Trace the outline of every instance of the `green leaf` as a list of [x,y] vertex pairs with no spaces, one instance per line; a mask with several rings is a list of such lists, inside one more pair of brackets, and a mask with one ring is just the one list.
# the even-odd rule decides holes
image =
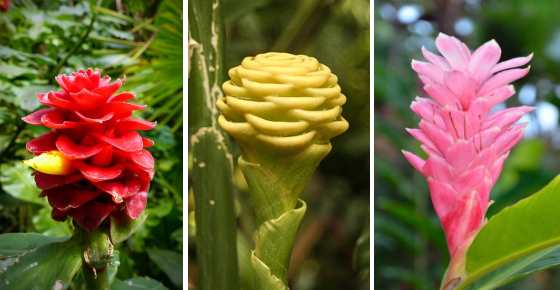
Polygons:
[[37,233],[9,233],[5,234],[0,234],[0,258],[2,258],[21,255],[29,251],[34,249],[51,243],[58,242],[68,239],[66,238],[60,238],[47,236]]
[[[306,204],[300,199],[300,206],[294,210],[287,211],[277,218],[266,221],[260,225],[255,234],[255,243],[256,247],[254,253],[261,261],[271,269],[272,274],[282,280],[286,278],[293,245],[302,219],[306,210]],[[255,289],[265,289],[262,286]]]
[[182,22],[183,16],[182,1],[177,0],[164,1],[160,4],[153,23],[158,30],[153,40],[146,43],[147,47],[142,48],[132,57],[135,58],[145,51],[151,58],[150,62],[141,62],[130,69],[127,85],[131,87],[142,96],[142,100],[155,110],[149,113],[149,119],[157,119],[159,125],[167,124],[175,131],[182,126],[183,77],[182,77],[183,65],[182,61],[183,57],[182,53],[183,40]]
[[295,238],[301,222],[306,210],[306,205],[301,199],[299,207],[285,212],[277,218],[266,221],[260,225],[255,234],[255,243],[256,247],[251,256],[251,261],[254,272],[253,290],[263,289],[288,289],[287,284],[287,277],[288,267]]
[[47,244],[30,251],[14,260],[12,264],[7,266],[0,274],[0,286],[13,290],[31,290],[54,289],[63,289],[67,288],[76,273],[80,270],[82,263],[81,252],[81,248],[77,239],[71,239],[66,241]]
[[179,287],[183,286],[182,275],[182,269],[183,271],[182,262],[182,255],[178,253],[172,251],[161,249],[156,248],[152,248],[147,251],[148,255],[153,262],[166,274],[173,283],[175,285]]
[[16,93],[17,105],[24,110],[29,112],[34,110],[38,108],[41,104],[37,98],[37,94],[46,92],[56,90],[56,88],[52,86],[33,85],[29,85],[21,88],[14,88],[14,92]]
[[145,210],[138,218],[134,220],[130,220],[118,219],[114,217],[111,217],[110,232],[111,239],[114,244],[120,243],[126,240],[135,232],[142,227],[148,215]]
[[34,229],[41,234],[53,237],[60,237],[71,236],[72,232],[69,221],[62,222],[53,220],[52,215],[51,216],[52,208],[46,204],[45,207],[38,210],[32,218],[32,221]]
[[0,166],[0,183],[4,191],[15,198],[25,201],[38,204],[45,205],[46,203],[45,199],[39,196],[40,191],[35,185],[34,180],[31,174],[31,170],[21,162],[12,162],[14,163],[2,164]]
[[254,272],[252,289],[255,290],[261,289],[274,290],[288,290],[288,288],[284,282],[272,273],[270,268],[259,259],[255,256],[254,251],[251,255],[251,259],[252,267]]
[[136,277],[134,278],[122,281],[120,280],[116,280],[111,287],[111,290],[169,290],[159,282],[148,277]]
[[560,218],[560,212],[555,205],[560,204],[560,175],[540,191],[503,210],[491,218],[476,237],[468,251],[466,263],[467,276],[465,280],[457,289],[492,289],[536,271],[560,264],[560,259],[558,250],[560,246],[560,228],[557,223]]
[[26,67],[20,66],[4,63],[0,63],[0,76],[10,79],[25,75],[36,75],[37,73],[36,71],[30,68]]

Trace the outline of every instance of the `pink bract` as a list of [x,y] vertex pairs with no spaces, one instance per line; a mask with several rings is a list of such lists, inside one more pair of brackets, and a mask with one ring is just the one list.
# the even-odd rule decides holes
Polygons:
[[510,83],[523,77],[528,73],[529,67],[520,68],[529,62],[533,56],[520,57],[500,62],[501,48],[493,39],[472,52],[464,43],[455,38],[441,33],[436,39],[436,46],[442,56],[434,54],[423,48],[422,52],[426,61],[412,60],[412,68],[418,75],[429,98],[417,97],[412,103],[411,108],[421,119],[418,129],[406,129],[410,134],[421,142],[421,147],[429,156],[425,160],[410,152],[402,151],[405,157],[427,180],[433,205],[443,227],[452,261],[456,255],[462,255],[485,222],[485,214],[490,204],[489,194],[501,172],[503,164],[511,149],[523,136],[524,125],[516,122],[533,108],[525,106],[510,108],[495,112],[490,112],[493,107],[514,95],[515,89]]

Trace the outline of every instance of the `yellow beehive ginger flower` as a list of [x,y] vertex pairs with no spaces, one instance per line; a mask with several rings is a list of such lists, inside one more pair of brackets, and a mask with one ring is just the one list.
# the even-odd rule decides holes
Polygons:
[[284,53],[270,52],[251,57],[246,57],[240,65],[229,70],[230,79],[223,84],[224,96],[219,98],[216,104],[221,113],[218,119],[219,125],[234,138],[240,146],[241,152],[237,164],[243,175],[254,209],[257,228],[255,232],[255,247],[251,254],[251,264],[258,289],[287,289],[287,271],[296,234],[306,210],[306,204],[299,197],[320,162],[331,151],[330,139],[348,130],[348,123],[342,116],[342,106],[346,101],[346,97],[342,94],[337,78],[328,67],[320,63],[313,57]]
[[28,166],[39,172],[52,175],[66,175],[72,172],[73,168],[70,160],[65,157],[61,152],[55,150],[53,151],[46,152],[27,160],[22,161]]
[[328,144],[330,139],[348,130],[348,123],[342,116],[342,106],[346,101],[346,97],[341,92],[337,77],[325,66],[312,57],[285,53],[270,52],[251,57],[246,57],[240,65],[229,70],[230,80],[222,84],[225,95],[216,102],[222,114],[218,120],[221,127],[235,138],[240,144],[258,142],[272,148],[282,150],[302,149],[313,144]]

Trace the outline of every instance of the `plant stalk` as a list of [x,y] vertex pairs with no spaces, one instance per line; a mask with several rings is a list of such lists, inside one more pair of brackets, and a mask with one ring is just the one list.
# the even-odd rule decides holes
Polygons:
[[252,203],[255,211],[257,228],[254,234],[255,247],[250,254],[251,267],[253,272],[252,290],[288,290],[288,271],[293,247],[297,233],[306,210],[306,204],[299,197],[319,163],[331,149],[331,145],[319,145],[315,144],[298,153],[279,154],[255,147],[244,151],[238,162],[248,184]]
[[85,280],[86,290],[109,290],[118,267],[118,258],[108,234],[102,231],[102,228],[94,231],[90,232],[80,230],[76,233],[81,236],[83,253],[82,257],[83,263],[83,272]]
[[452,290],[458,287],[462,283],[466,276],[465,263],[467,250],[471,243],[467,243],[467,245],[463,249],[459,249],[451,258],[448,268],[445,274],[441,284],[440,290]]

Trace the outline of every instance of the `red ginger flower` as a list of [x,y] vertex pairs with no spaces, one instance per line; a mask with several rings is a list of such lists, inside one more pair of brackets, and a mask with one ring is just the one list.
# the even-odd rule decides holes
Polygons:
[[79,225],[88,230],[94,230],[110,215],[135,219],[142,213],[146,206],[150,182],[154,174],[154,158],[145,148],[153,145],[153,141],[142,136],[136,131],[153,129],[156,123],[130,117],[133,111],[143,109],[143,106],[126,102],[136,96],[130,92],[116,93],[122,85],[120,78],[113,82],[108,76],[101,77],[99,71],[90,69],[77,71],[71,75],[60,75],[55,78],[62,90],[38,94],[40,103],[50,108],[41,109],[23,118],[24,121],[32,125],[40,125],[51,129],[51,131],[28,142],[26,148],[35,155],[45,154],[40,157],[63,158],[69,164],[68,169],[56,173],[46,170],[50,175],[39,170],[34,174],[36,183],[53,208],[52,215],[55,220],[63,220],[68,216],[72,217]]
[[510,83],[525,76],[530,68],[517,68],[528,63],[532,56],[516,58],[498,63],[501,53],[499,45],[493,40],[486,43],[473,52],[463,43],[456,38],[441,34],[436,38],[436,45],[442,56],[436,55],[424,49],[421,50],[428,62],[412,60],[412,67],[418,74],[424,86],[424,90],[432,99],[418,98],[412,103],[411,108],[421,119],[419,129],[408,129],[408,132],[422,143],[422,148],[429,157],[425,160],[409,152],[403,151],[404,155],[413,166],[426,177],[430,189],[432,202],[444,229],[451,257],[449,275],[460,274],[465,252],[480,229],[484,224],[485,214],[490,203],[489,194],[501,172],[503,164],[511,149],[523,136],[524,125],[515,123],[533,108],[522,106],[491,113],[491,108],[514,95],[515,91]]

